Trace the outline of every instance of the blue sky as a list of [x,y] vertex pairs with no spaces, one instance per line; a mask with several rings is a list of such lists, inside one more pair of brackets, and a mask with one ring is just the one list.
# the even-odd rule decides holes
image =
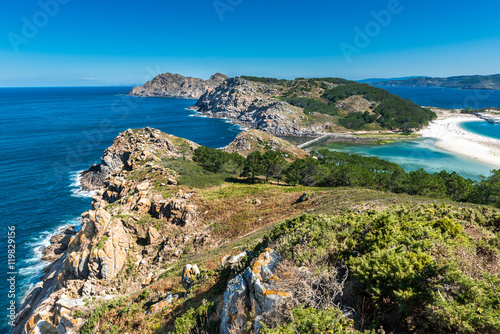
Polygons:
[[500,28],[498,24],[500,2],[492,0],[465,1],[395,0],[345,1],[323,0],[296,1],[292,0],[192,0],[188,1],[156,0],[129,1],[125,0],[39,0],[0,0],[2,4],[0,15],[0,86],[127,85],[143,83],[159,73],[172,72],[205,78],[218,71],[233,77],[242,74],[286,78],[302,76],[333,76],[354,79],[377,77],[395,77],[415,75],[444,76],[467,74],[491,74],[500,72]]

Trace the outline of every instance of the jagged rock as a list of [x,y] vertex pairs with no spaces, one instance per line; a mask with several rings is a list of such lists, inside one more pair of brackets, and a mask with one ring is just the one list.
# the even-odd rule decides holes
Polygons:
[[283,153],[286,159],[291,160],[298,158],[303,158],[309,155],[308,153],[285,140],[274,136],[268,133],[254,129],[250,129],[240,133],[236,137],[230,144],[222,149],[230,154],[236,152],[246,157],[249,154],[254,151],[259,151],[264,154],[267,150],[272,150]]
[[[174,157],[188,157],[199,146],[194,142],[163,133],[159,130],[146,127],[147,128],[136,130],[127,130],[121,133],[115,139],[112,146],[106,149],[101,159],[101,163],[93,165],[87,170],[82,172],[81,187],[87,190],[94,190],[103,187],[105,182],[108,177],[119,170],[128,171],[136,169],[138,165],[148,160],[157,160],[163,157],[169,158]],[[110,195],[116,191],[110,188]]]
[[148,245],[151,245],[156,244],[161,241],[161,235],[154,227],[150,226],[148,229],[147,234],[146,241]]
[[98,243],[102,238],[109,224],[110,224],[111,216],[108,212],[101,208],[96,211],[92,210],[87,212],[82,215],[83,221],[81,229],[77,234],[74,239],[71,240],[68,246],[69,251],[67,265],[76,277],[86,279],[89,275],[89,263],[91,252],[93,246],[98,246]]
[[299,122],[296,120],[304,116],[303,108],[293,106],[286,102],[279,100],[275,97],[280,95],[278,88],[271,85],[264,85],[237,77],[228,79],[212,90],[208,91],[199,98],[194,107],[200,112],[208,116],[218,118],[226,118],[245,125],[279,136],[316,136],[321,133],[327,133],[334,123],[322,121],[311,124],[306,122]]
[[243,265],[242,260],[247,256],[251,255],[250,253],[246,251],[234,256],[227,256],[222,259],[222,266],[223,268],[228,267],[230,268],[232,274],[235,274],[241,270]]
[[280,280],[273,272],[279,261],[279,254],[271,249],[267,248],[257,259],[252,267],[246,269],[244,273],[238,275],[230,281],[224,295],[222,309],[220,334],[228,334],[231,327],[238,324],[239,319],[244,319],[245,314],[239,314],[235,306],[237,301],[241,300],[245,303],[249,303],[253,305],[256,312],[255,317],[254,328],[258,330],[260,327],[260,315],[271,310],[291,296],[291,294],[280,287]]
[[170,97],[196,99],[198,98],[207,91],[216,87],[229,77],[219,73],[214,75],[208,80],[189,77],[184,77],[178,74],[165,73],[157,76],[152,80],[141,86],[134,87],[128,94],[134,96],[147,96]]
[[181,297],[181,294],[176,294],[172,295],[169,291],[167,295],[164,300],[161,301],[152,305],[146,313],[147,314],[154,314],[159,312],[163,310],[164,309],[175,300]]
[[146,213],[150,211],[151,207],[151,200],[147,197],[141,197],[137,202],[136,206],[136,210],[141,213]]
[[82,296],[87,297],[91,295],[92,291],[92,283],[91,285],[90,281],[86,281],[83,286],[82,289]]
[[264,282],[268,282],[273,276],[273,274],[269,268],[265,265],[261,265],[261,273],[262,281]]
[[231,327],[235,325],[242,325],[245,320],[245,314],[239,314],[237,307],[238,301],[242,300],[242,302],[246,302],[248,291],[247,285],[242,275],[239,274],[228,282],[228,285],[224,294],[222,312],[221,317],[220,334],[228,334]]
[[34,328],[29,334],[58,334],[58,332],[55,326],[49,322],[42,320],[36,324]]
[[127,253],[130,246],[129,236],[120,220],[113,220],[107,232],[106,231],[107,237],[100,240],[96,248],[93,249],[90,255],[89,262],[89,276],[92,277],[106,279],[110,279],[116,276],[123,267],[127,259]]
[[301,203],[309,200],[309,195],[308,193],[304,193],[297,199],[296,203]]
[[182,274],[182,284],[186,291],[187,293],[194,284],[196,280],[200,274],[200,272],[196,264],[194,265],[187,264],[184,268]]

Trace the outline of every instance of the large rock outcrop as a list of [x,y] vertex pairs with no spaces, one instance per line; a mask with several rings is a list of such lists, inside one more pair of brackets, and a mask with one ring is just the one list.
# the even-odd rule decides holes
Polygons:
[[205,115],[217,118],[228,118],[235,122],[279,136],[314,136],[328,132],[331,124],[327,122],[312,124],[308,124],[303,109],[277,99],[283,92],[279,86],[267,85],[237,77],[228,79],[214,89],[207,92],[201,96],[193,108]]
[[135,87],[127,94],[133,96],[156,97],[185,98],[188,99],[197,99],[206,92],[216,87],[228,78],[228,77],[222,74],[218,73],[206,80],[190,77],[185,77],[178,74],[165,73],[157,76],[143,85]]
[[42,279],[29,293],[21,307],[12,333],[73,333],[78,331],[84,322],[79,311],[89,314],[94,306],[85,304],[86,298],[107,300],[115,298],[115,294],[125,294],[136,291],[156,281],[164,270],[163,266],[169,261],[177,259],[187,248],[196,249],[203,247],[210,238],[208,228],[200,225],[197,206],[192,201],[193,192],[185,192],[173,186],[177,184],[175,171],[164,166],[164,162],[181,157],[189,157],[198,145],[190,141],[163,133],[156,129],[147,128],[135,130],[128,130],[120,134],[104,154],[101,165],[84,173],[84,179],[96,190],[92,200],[91,210],[83,213],[81,227],[77,233],[69,230],[52,238],[52,244],[44,251],[45,259],[54,262],[44,270],[45,274]]
[[263,153],[270,149],[278,152],[282,152],[287,159],[304,158],[310,154],[287,141],[259,130],[251,129],[252,130],[247,130],[239,134],[230,144],[223,148],[223,150],[229,153],[237,152],[238,153],[245,157],[252,152],[257,150]]
[[82,172],[81,185],[85,190],[94,190],[103,187],[105,179],[116,171],[121,169],[128,171],[133,170],[138,163],[150,160],[158,160],[162,158],[168,158],[184,156],[189,157],[191,154],[199,145],[193,142],[170,135],[164,133],[156,129],[147,127],[143,129],[133,130],[130,129],[123,132],[114,140],[113,145],[106,149],[101,159],[101,163],[92,165],[88,170]]
[[245,305],[250,305],[255,312],[254,330],[257,332],[261,327],[261,318],[263,314],[272,310],[292,296],[292,294],[282,287],[281,279],[273,274],[280,259],[279,254],[272,249],[267,248],[257,259],[254,264],[246,269],[243,273],[239,274],[229,281],[223,299],[220,330],[220,334],[227,334],[240,332],[237,328],[242,328],[246,317],[244,312]]

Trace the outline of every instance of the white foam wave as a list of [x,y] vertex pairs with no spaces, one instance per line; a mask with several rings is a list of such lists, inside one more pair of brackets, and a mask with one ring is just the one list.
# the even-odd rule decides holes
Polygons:
[[62,224],[51,230],[47,231],[43,231],[29,241],[28,244],[31,254],[24,260],[20,261],[18,273],[20,277],[20,281],[23,286],[23,293],[28,293],[31,288],[41,275],[43,268],[47,266],[49,262],[42,260],[42,250],[50,244],[50,239],[55,235],[61,233],[68,228],[76,226],[75,230],[78,230],[81,224],[81,217],[76,217],[74,218],[63,221]]
[[83,198],[90,198],[95,195],[95,191],[87,191],[81,188],[81,181],[82,175],[80,174],[84,171],[82,169],[81,171],[71,172],[70,175],[71,185],[70,183],[70,188],[72,195],[71,194],[72,197]]

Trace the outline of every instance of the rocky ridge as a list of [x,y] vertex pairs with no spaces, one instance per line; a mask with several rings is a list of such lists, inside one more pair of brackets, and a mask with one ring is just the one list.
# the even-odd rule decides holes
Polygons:
[[92,165],[90,168],[82,173],[81,184],[84,189],[89,190],[97,189],[102,187],[106,178],[112,174],[115,170],[120,169],[124,171],[130,171],[134,169],[137,163],[152,159],[158,161],[164,158],[171,158],[189,156],[199,145],[190,141],[166,134],[158,130],[147,127],[143,130],[143,135],[139,136],[135,135],[134,131],[130,129],[121,134],[114,140],[113,145],[106,149],[101,159],[101,163]]
[[287,136],[308,137],[328,133],[335,124],[329,121],[321,122],[310,122],[310,117],[304,114],[303,109],[292,105],[277,98],[283,93],[283,88],[278,85],[268,85],[250,81],[237,77],[228,79],[215,89],[208,91],[201,96],[193,108],[204,115],[217,118],[227,118],[244,125],[278,136]]
[[178,74],[165,73],[157,76],[143,85],[135,87],[127,94],[131,96],[154,97],[167,97],[174,98],[197,99],[207,91],[212,90],[229,77],[219,73],[215,74],[207,80],[190,77],[185,77]]
[[118,136],[111,147],[106,150],[100,166],[91,168],[92,178],[88,171],[84,175],[88,189],[96,189],[91,210],[82,214],[82,228],[75,234],[71,229],[53,237],[51,246],[44,250],[44,260],[53,261],[45,270],[42,279],[28,294],[20,310],[12,333],[76,333],[84,322],[76,312],[91,309],[96,305],[88,302],[91,296],[93,301],[110,300],[155,282],[164,271],[163,266],[166,262],[179,257],[185,247],[201,247],[211,238],[205,227],[201,226],[197,206],[191,203],[192,193],[186,193],[176,186],[176,172],[162,166],[161,160],[190,155],[197,145],[187,140],[165,134],[155,129],[147,128],[136,130],[127,130]]
[[[77,229],[68,228],[51,238],[51,245],[43,250],[44,260],[52,262],[44,271],[42,279],[27,295],[20,310],[12,333],[77,333],[86,322],[85,314],[89,314],[101,302],[114,301],[156,283],[167,270],[165,265],[177,262],[188,248],[192,251],[216,247],[219,241],[212,238],[208,222],[204,222],[193,191],[177,184],[178,173],[167,166],[169,161],[189,159],[198,145],[188,140],[169,135],[148,127],[143,129],[123,131],[104,152],[100,164],[92,166],[82,174],[82,187],[94,191],[90,210],[81,215],[81,227]],[[225,150],[236,152],[267,147],[288,152],[291,156],[304,156],[308,154],[281,139],[256,130],[251,130],[238,136]],[[203,275],[196,265],[186,265],[182,275],[182,283],[187,292]],[[149,307],[148,314],[158,313],[177,299],[183,298],[184,294],[166,292],[162,299]],[[247,289],[257,289],[253,278]],[[275,264],[266,263],[267,268],[273,271]]]
[[251,129],[253,130],[248,130],[241,133],[227,146],[222,149],[230,153],[236,152],[245,157],[252,152],[258,150],[262,153],[270,149],[275,151],[279,151],[284,153],[287,159],[303,158],[309,155],[306,151],[300,149],[296,146],[285,140],[268,134],[259,130]]

